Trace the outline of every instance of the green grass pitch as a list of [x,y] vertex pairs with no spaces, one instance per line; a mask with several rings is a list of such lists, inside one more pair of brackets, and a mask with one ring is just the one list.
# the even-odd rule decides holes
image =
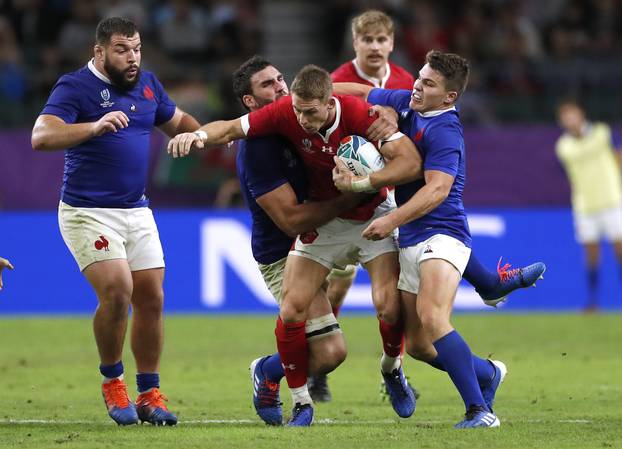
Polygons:
[[[262,424],[253,411],[248,366],[252,358],[274,352],[273,316],[168,316],[166,320],[166,341],[161,373],[163,391],[170,399],[169,408],[179,414],[180,424],[174,428],[158,428],[147,425],[118,427],[108,418],[100,394],[98,364],[89,318],[13,318],[0,320],[0,447],[41,448],[129,448],[137,447],[298,449],[315,448],[599,448],[622,447],[622,324],[620,315],[518,315],[495,313],[457,315],[455,325],[479,356],[497,358],[507,363],[510,372],[498,392],[495,410],[502,421],[499,429],[453,430],[452,425],[460,420],[464,411],[460,398],[446,375],[411,359],[405,360],[405,371],[421,394],[414,416],[401,421],[379,394],[379,366],[380,342],[374,317],[344,314],[341,320],[350,352],[345,363],[329,376],[334,401],[316,406],[316,423],[309,429],[270,428]],[[134,364],[128,349],[124,358],[128,383],[134,391]],[[284,413],[287,419],[291,405],[288,391],[283,381]]]

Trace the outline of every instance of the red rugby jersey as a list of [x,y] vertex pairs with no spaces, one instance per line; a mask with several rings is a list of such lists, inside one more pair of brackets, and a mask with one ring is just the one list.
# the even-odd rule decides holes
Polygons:
[[[278,134],[289,140],[296,148],[304,163],[309,183],[309,198],[316,200],[325,200],[334,198],[340,194],[332,180],[332,170],[335,166],[333,158],[336,154],[340,140],[349,135],[366,136],[368,127],[376,120],[376,116],[369,116],[369,104],[353,96],[334,95],[336,113],[334,123],[327,129],[320,133],[308,134],[299,124],[293,109],[291,96],[285,96],[270,104],[248,114],[242,118],[242,126],[247,137],[251,137]],[[341,218],[363,221],[370,219],[376,207],[386,199],[387,190],[384,188],[360,205],[340,215]]]
[[353,60],[345,63],[332,72],[331,77],[333,82],[352,82],[369,85],[373,87],[392,89],[405,89],[412,90],[414,82],[413,76],[403,68],[389,61],[385,77],[381,80],[374,79],[366,75],[355,62],[357,60]]

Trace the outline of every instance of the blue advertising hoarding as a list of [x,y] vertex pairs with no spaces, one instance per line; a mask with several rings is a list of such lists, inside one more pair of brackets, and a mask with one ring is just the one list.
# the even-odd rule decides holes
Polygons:
[[[193,313],[240,313],[275,312],[274,301],[264,284],[251,254],[250,245],[250,217],[246,211],[218,210],[183,211],[155,210],[155,214],[164,248],[166,262],[165,291],[165,307],[168,312]],[[574,241],[571,212],[567,209],[491,209],[473,211],[469,216],[476,256],[487,266],[495,269],[499,256],[517,267],[540,259],[548,265],[545,279],[535,288],[515,292],[503,309],[507,311],[581,310],[587,295],[581,248]],[[51,212],[0,213],[0,255],[10,259],[17,268],[4,274],[5,288],[0,293],[0,314],[69,314],[90,313],[96,308],[96,298],[64,244],[58,230],[56,214]],[[619,278],[617,265],[610,249],[605,246],[602,260],[601,303],[605,309],[620,309],[622,305],[622,286]],[[372,311],[368,275],[360,269],[355,284],[346,299],[344,309]],[[487,310],[471,286],[463,281],[456,298],[456,308],[462,310]]]

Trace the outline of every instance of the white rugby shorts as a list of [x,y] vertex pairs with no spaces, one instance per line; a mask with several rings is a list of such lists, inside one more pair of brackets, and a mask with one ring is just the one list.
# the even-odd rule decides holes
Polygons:
[[329,269],[337,268],[343,270],[348,265],[364,264],[385,253],[398,251],[397,244],[397,229],[386,239],[376,241],[368,240],[362,237],[362,232],[373,220],[389,213],[395,206],[391,200],[387,200],[376,208],[373,217],[365,222],[336,218],[313,231],[297,237],[294,247],[289,253],[313,260]]
[[617,207],[602,211],[588,214],[578,213],[574,213],[575,236],[577,241],[582,244],[592,243],[596,243],[603,239],[613,242],[622,240],[622,207]]
[[398,282],[398,289],[413,293],[418,294],[420,282],[420,263],[429,259],[442,259],[452,264],[459,272],[462,277],[471,253],[471,249],[467,247],[460,241],[447,235],[441,234],[437,234],[422,242],[414,246],[410,247],[400,248],[400,274]]
[[136,271],[154,268],[160,268],[165,266],[162,248],[156,224],[151,210],[146,207],[128,209],[112,208],[91,208],[73,207],[60,201],[58,212],[59,225],[62,237],[77,263],[81,271],[91,264],[100,261],[116,259],[126,259],[131,271]]

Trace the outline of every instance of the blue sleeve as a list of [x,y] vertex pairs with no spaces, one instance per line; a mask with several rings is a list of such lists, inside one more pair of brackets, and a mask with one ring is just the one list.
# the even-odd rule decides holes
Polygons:
[[367,102],[374,105],[389,106],[398,111],[409,108],[409,106],[411,95],[411,91],[407,90],[399,90],[375,88],[370,91]]
[[172,118],[174,114],[176,109],[176,105],[169,97],[162,85],[154,75],[152,78],[158,101],[158,105],[156,111],[155,117],[155,121],[154,125],[159,126],[167,122]]
[[284,184],[288,182],[286,175],[283,171],[282,157],[283,145],[279,139],[275,138],[256,138],[246,140],[246,149],[242,163],[245,164],[246,180],[247,186],[251,196],[255,200],[259,197],[274,190]]
[[56,116],[62,119],[66,123],[71,124],[76,123],[77,118],[81,109],[80,104],[80,93],[76,87],[76,82],[72,82],[67,76],[62,76],[57,82],[53,88],[48,100],[41,113],[42,114],[47,114]]
[[620,137],[616,130],[615,131],[612,127],[611,130],[611,142],[613,147],[615,151],[622,151],[622,142],[621,142],[619,137]]
[[464,153],[464,140],[461,131],[450,123],[446,123],[429,129],[425,135],[427,152],[424,162],[424,170],[437,170],[448,174],[454,177],[457,175],[461,159]]

